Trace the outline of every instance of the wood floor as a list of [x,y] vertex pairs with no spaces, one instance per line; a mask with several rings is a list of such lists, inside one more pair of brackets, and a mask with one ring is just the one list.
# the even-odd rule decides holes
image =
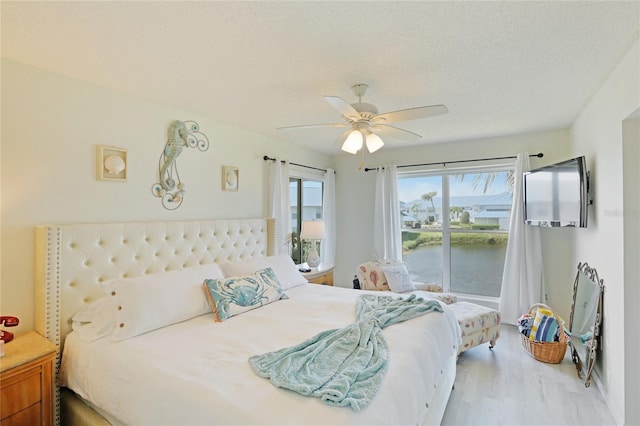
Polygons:
[[548,364],[535,360],[522,349],[517,327],[502,325],[501,335],[494,350],[489,350],[487,344],[470,349],[461,355],[458,361],[456,381],[441,425],[503,425],[507,426],[526,425],[558,425],[616,425],[613,418],[595,383],[587,389],[578,377],[568,352],[561,364]]

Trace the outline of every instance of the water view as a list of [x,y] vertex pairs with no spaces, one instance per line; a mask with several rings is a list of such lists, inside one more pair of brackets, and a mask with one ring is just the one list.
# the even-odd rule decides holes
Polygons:
[[[451,292],[499,297],[500,292],[506,248],[506,244],[494,245],[480,245],[451,246]],[[421,246],[410,252],[403,255],[403,259],[414,280],[420,282],[432,282],[442,285],[442,266],[443,260],[442,245]]]

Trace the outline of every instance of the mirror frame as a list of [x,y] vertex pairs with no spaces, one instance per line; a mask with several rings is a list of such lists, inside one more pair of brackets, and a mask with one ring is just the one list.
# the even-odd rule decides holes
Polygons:
[[[577,269],[578,269],[574,283],[573,290],[573,296],[569,327],[569,331],[571,335],[569,342],[571,349],[572,360],[576,365],[577,373],[580,378],[584,375],[585,387],[589,387],[591,382],[591,375],[595,364],[596,356],[596,351],[599,346],[600,340],[600,326],[602,321],[603,309],[604,284],[602,279],[600,279],[595,268],[591,268],[587,263],[579,263]],[[572,335],[574,316],[576,305],[576,299],[578,292],[578,287],[581,276],[593,284],[595,289],[599,292],[593,327],[593,335],[590,347],[585,351],[585,359],[581,359],[574,343],[577,339],[578,344],[582,344],[579,336]]]

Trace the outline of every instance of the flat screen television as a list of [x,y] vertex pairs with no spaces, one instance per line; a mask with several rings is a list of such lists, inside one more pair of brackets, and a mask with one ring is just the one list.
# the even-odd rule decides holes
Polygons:
[[525,222],[530,225],[545,227],[587,227],[587,208],[589,203],[588,196],[589,178],[584,155],[573,159],[550,165],[524,173],[524,188]]

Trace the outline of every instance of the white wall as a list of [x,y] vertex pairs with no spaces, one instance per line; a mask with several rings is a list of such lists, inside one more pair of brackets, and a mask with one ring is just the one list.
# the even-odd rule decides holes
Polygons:
[[[625,299],[628,293],[637,295],[639,259],[626,259],[630,251],[638,253],[639,238],[629,239],[626,233],[631,217],[627,216],[625,209],[628,204],[637,206],[637,173],[638,161],[625,161],[623,145],[623,120],[640,107],[640,45],[637,41],[632,48],[579,115],[571,128],[572,152],[587,155],[594,197],[594,205],[590,212],[590,225],[586,232],[574,232],[575,252],[574,262],[583,261],[596,268],[606,287],[604,298],[604,325],[602,347],[595,367],[609,406],[618,423],[640,424],[637,410],[640,381],[626,384],[630,396],[635,396],[627,410],[635,410],[635,418],[625,418],[625,381],[629,378],[638,378],[638,353],[627,350],[625,342],[626,326],[635,330],[635,341],[640,338],[637,325],[640,320],[637,307],[638,299],[631,300],[633,312],[625,312]],[[639,142],[627,138],[629,144]],[[631,283],[625,280],[631,276]]]
[[[510,156],[526,151],[531,154],[543,152],[544,158],[531,158],[532,169],[541,166],[570,158],[570,143],[568,130],[555,130],[551,131],[486,139],[394,149],[383,149],[373,154],[366,154],[365,159],[368,168],[386,164],[401,165],[493,157]],[[335,159],[336,169],[338,217],[337,230],[339,235],[343,237],[337,248],[337,257],[340,261],[336,268],[336,282],[351,284],[357,265],[374,257],[372,248],[373,216],[372,212],[375,188],[375,171],[365,172],[358,169],[363,158],[359,155],[342,154]],[[550,303],[560,314],[568,318],[568,313],[570,309],[574,271],[577,264],[573,264],[572,246],[565,229],[541,229],[545,266],[545,276]]]
[[[53,223],[177,220],[262,216],[266,214],[265,167],[262,156],[266,154],[317,167],[331,167],[331,160],[328,156],[271,139],[192,113],[157,104],[10,61],[2,60],[2,147],[1,166],[2,179],[1,256],[0,313],[20,317],[19,333],[32,329],[34,324],[34,227],[40,224]],[[210,140],[212,146],[205,152],[186,148],[177,160],[180,176],[187,190],[184,202],[176,211],[164,210],[159,199],[151,196],[151,187],[157,180],[159,158],[166,142],[167,129],[173,120],[195,120]],[[128,148],[128,182],[100,182],[95,179],[95,150],[99,144]],[[239,192],[221,192],[221,165],[240,167]]]
[[640,265],[640,124],[640,109],[637,109],[633,118],[626,119],[623,125],[623,157],[624,181],[623,200],[624,242],[624,287],[625,301],[624,310],[625,314],[624,321],[626,325],[624,338],[625,344],[625,416],[626,424],[640,424],[640,369],[637,365],[638,354],[640,354],[640,333],[637,328],[628,324],[637,324],[640,319],[638,304],[640,300],[640,285],[638,285],[638,265]]

